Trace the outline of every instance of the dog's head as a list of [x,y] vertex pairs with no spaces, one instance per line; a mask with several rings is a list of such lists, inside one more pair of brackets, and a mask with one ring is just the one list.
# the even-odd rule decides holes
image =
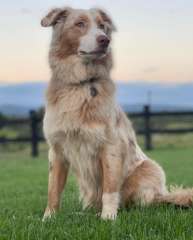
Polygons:
[[103,58],[108,55],[109,51],[110,51],[111,35],[115,28],[114,24],[108,14],[104,11],[100,9],[80,10],[69,8],[57,8],[52,10],[42,19],[41,24],[44,28],[45,27],[53,26],[53,34],[52,43],[55,50],[55,53],[58,57],[63,59],[72,55],[76,55],[84,59],[99,59]]

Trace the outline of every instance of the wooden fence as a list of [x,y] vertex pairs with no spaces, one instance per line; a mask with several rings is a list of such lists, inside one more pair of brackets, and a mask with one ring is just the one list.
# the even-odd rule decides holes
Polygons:
[[31,146],[31,155],[34,157],[38,156],[39,152],[39,150],[38,146],[40,141],[44,141],[44,138],[41,136],[39,136],[39,125],[42,121],[42,117],[38,117],[37,113],[34,111],[30,111],[29,116],[29,118],[17,118],[13,119],[5,118],[0,119],[0,129],[6,126],[30,126],[30,136],[12,138],[2,137],[0,137],[0,144],[9,143],[29,143]]
[[[143,128],[136,129],[136,133],[144,136],[145,148],[147,150],[151,150],[153,147],[152,142],[152,138],[153,134],[178,134],[193,133],[193,126],[188,128],[177,128],[173,129],[164,128],[166,129],[160,128],[153,128],[151,124],[151,120],[155,117],[174,117],[189,116],[193,117],[193,111],[175,111],[169,112],[165,111],[159,112],[152,112],[149,106],[144,106],[143,112],[137,113],[128,113],[128,116],[133,119],[133,122],[135,122],[135,118],[142,119],[143,121]],[[0,137],[0,144],[7,143],[17,143],[21,142],[26,144],[27,142],[31,144],[31,155],[34,157],[38,156],[39,152],[38,147],[40,141],[44,141],[43,137],[39,135],[39,127],[42,122],[42,117],[39,117],[35,111],[31,111],[29,117],[30,118],[18,118],[14,119],[0,118],[0,129],[6,126],[26,125],[30,126],[30,135],[25,137],[18,137],[14,138]]]
[[137,129],[135,133],[144,135],[145,143],[145,149],[148,150],[153,150],[152,139],[153,134],[178,134],[193,133],[193,121],[192,123],[192,127],[184,128],[166,128],[162,129],[161,127],[159,128],[153,128],[151,123],[151,119],[155,117],[166,117],[170,118],[177,117],[182,117],[188,116],[193,117],[193,111],[174,111],[170,112],[166,111],[156,112],[151,112],[150,110],[150,106],[146,105],[144,108],[143,112],[139,113],[134,113],[128,114],[128,116],[133,118],[140,117],[144,119],[144,128],[142,129]]

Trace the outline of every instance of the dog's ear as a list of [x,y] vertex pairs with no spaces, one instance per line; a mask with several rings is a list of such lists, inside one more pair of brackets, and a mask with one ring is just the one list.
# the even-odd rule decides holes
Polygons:
[[54,26],[57,22],[61,21],[65,21],[71,10],[72,9],[67,7],[65,8],[57,8],[50,10],[48,14],[41,20],[41,25],[44,27]]
[[104,22],[106,22],[106,23],[111,31],[116,31],[116,28],[111,18],[108,13],[107,14],[104,10],[97,8],[96,10],[98,11]]

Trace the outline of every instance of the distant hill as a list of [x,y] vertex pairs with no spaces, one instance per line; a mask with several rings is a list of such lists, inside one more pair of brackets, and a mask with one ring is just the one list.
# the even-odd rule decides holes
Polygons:
[[0,112],[7,115],[18,115],[23,116],[29,114],[30,109],[31,110],[35,110],[39,108],[44,105],[44,95],[47,84],[44,82],[37,82],[33,83],[26,83],[20,84],[6,85],[0,86]]
[[[117,100],[124,109],[128,111],[136,112],[141,111],[144,105],[150,103],[153,110],[166,110],[170,111],[179,109],[182,110],[193,109],[193,83],[182,84],[176,85],[171,85],[156,83],[147,83],[141,82],[135,83],[130,82],[128,83],[117,83]],[[39,108],[44,106],[44,95],[47,83],[43,82],[35,82],[33,83],[26,83],[14,85],[0,85],[0,112],[10,115],[18,115],[23,116],[28,114],[30,110]]]
[[129,110],[137,111],[141,111],[142,106],[146,104],[151,104],[151,108],[155,111],[166,110],[170,111],[175,110],[188,110],[193,109],[193,83],[179,84],[172,84],[148,83],[141,82],[137,83],[126,83],[128,84],[122,83],[117,85],[117,99],[124,109]]

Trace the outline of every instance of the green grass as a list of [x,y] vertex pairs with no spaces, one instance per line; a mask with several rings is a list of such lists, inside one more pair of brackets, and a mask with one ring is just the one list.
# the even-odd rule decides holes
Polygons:
[[[55,218],[48,222],[44,223],[41,222],[43,211],[46,205],[47,195],[47,160],[45,152],[37,159],[31,159],[28,152],[22,150],[19,154],[18,152],[10,153],[0,153],[0,240],[13,240],[11,239],[25,240],[48,239],[52,240],[57,239],[66,240],[92,239],[90,240],[101,239],[124,240],[128,239],[133,240],[174,240],[193,239],[193,209],[184,210],[175,208],[171,206],[154,206],[143,208],[136,207],[126,210],[120,210],[117,220],[115,222],[103,221],[95,216],[95,210],[90,210],[82,211],[81,205],[78,201],[78,192],[74,177],[70,175],[64,194],[61,211]],[[177,149],[165,150],[161,149],[152,151],[150,155],[162,165],[166,172],[169,184],[175,184],[187,186],[193,186],[193,149],[188,147],[183,149]]]

